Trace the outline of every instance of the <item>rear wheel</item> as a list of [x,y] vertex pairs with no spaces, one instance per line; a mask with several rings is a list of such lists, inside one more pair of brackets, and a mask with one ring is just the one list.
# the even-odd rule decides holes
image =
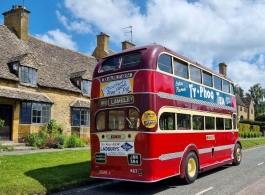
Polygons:
[[185,175],[184,177],[185,181],[187,184],[192,183],[196,180],[198,173],[198,160],[197,156],[194,152],[190,152],[187,157],[186,162],[185,171]]
[[236,166],[240,164],[242,159],[242,151],[241,146],[237,143],[235,147],[234,155],[234,159],[233,164],[234,165]]

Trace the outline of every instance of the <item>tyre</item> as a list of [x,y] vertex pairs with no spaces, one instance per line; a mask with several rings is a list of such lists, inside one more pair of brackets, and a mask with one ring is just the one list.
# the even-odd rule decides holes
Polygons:
[[237,143],[235,147],[234,156],[234,160],[232,164],[235,166],[239,165],[241,163],[242,157],[242,151],[241,146]]
[[185,170],[185,174],[184,179],[185,183],[189,184],[194,182],[196,180],[198,173],[198,160],[197,156],[194,152],[190,152],[187,157],[186,159]]

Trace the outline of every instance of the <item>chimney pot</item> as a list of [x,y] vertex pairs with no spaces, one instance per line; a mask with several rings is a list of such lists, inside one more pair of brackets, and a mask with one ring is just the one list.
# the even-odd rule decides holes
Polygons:
[[134,44],[128,41],[123,41],[122,44],[122,50],[125,50],[130,48],[134,48],[136,46]]
[[219,73],[225,75],[223,76],[227,76],[227,65],[224,63],[219,63]]

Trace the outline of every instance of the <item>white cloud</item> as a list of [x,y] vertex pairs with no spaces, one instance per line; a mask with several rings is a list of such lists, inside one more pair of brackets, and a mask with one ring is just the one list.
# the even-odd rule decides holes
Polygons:
[[228,66],[228,76],[245,89],[259,82],[265,89],[265,72],[264,68],[265,40],[265,16],[264,12],[265,8],[265,0],[235,0],[231,1],[211,0],[200,0],[190,3],[184,0],[146,0],[146,13],[142,14],[138,5],[134,4],[136,1],[122,0],[103,0],[99,1],[87,0],[64,0],[65,7],[72,13],[71,19],[67,17],[68,23],[80,22],[82,21],[84,25],[88,24],[93,26],[98,32],[102,31],[110,35],[110,41],[118,45],[125,40],[130,40],[130,35],[120,28],[132,25],[133,29],[133,43],[139,46],[155,42],[163,45],[174,50],[191,59],[216,70],[218,62],[225,62]]
[[39,35],[41,34],[34,35],[44,41],[57,45],[63,47],[74,50],[77,50],[77,44],[73,41],[70,39],[73,37],[62,32],[58,29],[54,30],[52,30],[47,32],[47,34],[45,34]]
[[68,20],[68,18],[63,15],[61,15],[61,14],[57,9],[56,14],[56,15],[59,20],[67,29],[67,30],[72,31],[76,31],[78,33],[83,34],[90,33],[92,32],[91,27],[90,25],[83,21],[72,21],[72,22]]

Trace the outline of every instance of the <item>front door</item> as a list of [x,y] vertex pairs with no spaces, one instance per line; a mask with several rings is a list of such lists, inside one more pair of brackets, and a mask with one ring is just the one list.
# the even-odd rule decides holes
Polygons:
[[11,140],[11,136],[12,122],[12,106],[10,105],[6,105],[0,104],[0,119],[4,120],[4,126],[0,126],[0,136],[1,140]]

